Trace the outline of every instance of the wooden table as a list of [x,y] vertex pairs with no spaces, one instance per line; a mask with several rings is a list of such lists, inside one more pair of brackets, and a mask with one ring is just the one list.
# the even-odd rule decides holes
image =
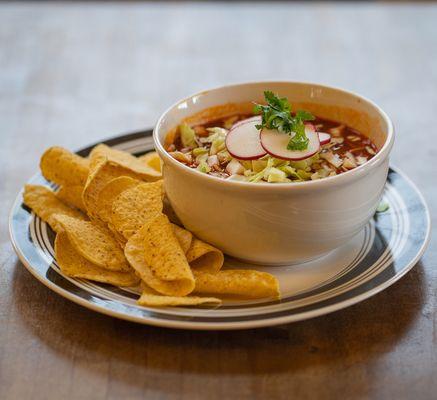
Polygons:
[[34,279],[17,260],[8,238],[7,215],[17,191],[37,168],[40,153],[54,143],[74,149],[115,134],[151,126],[163,110],[174,101],[197,90],[226,83],[267,78],[316,81],[348,88],[371,98],[383,106],[395,122],[398,136],[391,160],[408,174],[425,194],[437,227],[437,146],[436,142],[437,78],[437,5],[325,4],[190,4],[110,3],[34,4],[0,4],[0,264],[0,399],[9,399],[232,399],[431,399],[437,391],[436,369],[435,310],[437,274],[437,245],[434,237],[424,257],[410,273],[394,286],[365,302],[336,313],[308,321],[267,329],[230,332],[195,332],[160,329],[116,320],[84,309],[56,295]]

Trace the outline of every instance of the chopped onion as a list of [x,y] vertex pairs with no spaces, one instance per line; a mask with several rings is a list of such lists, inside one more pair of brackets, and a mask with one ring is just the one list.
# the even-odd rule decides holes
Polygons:
[[212,155],[208,157],[207,162],[210,167],[215,166],[213,165],[218,165],[219,163],[217,155]]
[[358,156],[360,157],[356,157],[356,158],[358,165],[361,165],[365,163],[366,161],[367,163],[367,158],[362,156]]
[[183,163],[188,164],[192,162],[192,159],[191,154],[189,154],[183,153],[179,151],[175,151],[169,153],[172,157],[179,161]]
[[244,173],[244,167],[240,164],[238,160],[234,159],[232,159],[228,164],[226,167],[226,172],[232,175],[238,174],[241,175]]
[[320,157],[326,160],[327,161],[336,168],[338,168],[342,165],[342,161],[338,154],[335,154],[330,151],[328,151],[320,154]]

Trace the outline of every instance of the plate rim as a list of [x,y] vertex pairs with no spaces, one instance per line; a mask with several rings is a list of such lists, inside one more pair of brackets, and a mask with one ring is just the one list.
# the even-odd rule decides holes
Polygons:
[[[367,291],[357,296],[312,310],[284,316],[253,320],[226,322],[212,322],[176,321],[136,316],[113,310],[86,300],[64,289],[42,276],[32,267],[31,263],[22,252],[14,233],[13,222],[13,215],[18,205],[23,204],[22,199],[23,187],[18,193],[9,212],[8,223],[9,236],[14,250],[20,261],[31,274],[35,278],[45,286],[61,296],[79,305],[96,312],[116,318],[146,325],[177,329],[204,330],[228,330],[251,329],[278,325],[305,320],[329,314],[356,304],[369,298],[379,293],[395,283],[408,273],[417,263],[423,255],[430,241],[431,229],[431,220],[429,208],[423,195],[414,182],[397,167],[390,165],[391,169],[402,177],[414,190],[423,206],[427,225],[425,237],[417,253],[404,269],[390,279]],[[144,130],[113,136],[100,142],[115,141],[130,136],[151,132],[151,128]],[[93,146],[89,145],[75,151],[78,152]],[[36,173],[25,182],[37,177],[40,173]]]

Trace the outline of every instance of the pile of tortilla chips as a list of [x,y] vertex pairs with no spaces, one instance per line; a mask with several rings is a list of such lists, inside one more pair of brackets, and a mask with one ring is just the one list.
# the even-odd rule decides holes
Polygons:
[[219,305],[222,297],[258,298],[279,296],[278,282],[275,277],[267,273],[250,270],[222,270],[224,256],[220,250],[200,240],[183,227],[170,222],[168,215],[174,215],[166,204],[159,156],[154,152],[138,157],[100,144],[93,149],[86,159],[59,147],[52,147],[43,154],[40,165],[42,174],[60,187],[54,192],[44,186],[26,185],[24,193],[24,202],[56,232],[55,249],[57,262],[65,275],[120,286],[139,287],[142,292],[137,304],[147,306],[189,306],[205,304]]

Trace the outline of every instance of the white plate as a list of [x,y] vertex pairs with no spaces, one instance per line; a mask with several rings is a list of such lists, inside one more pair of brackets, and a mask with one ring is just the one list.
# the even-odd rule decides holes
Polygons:
[[[12,242],[20,259],[29,271],[45,285],[61,295],[90,309],[112,316],[145,324],[184,329],[236,329],[262,327],[302,320],[336,311],[361,301],[383,290],[399,279],[414,266],[425,250],[430,234],[430,219],[428,210],[422,196],[412,182],[397,170],[390,169],[383,200],[391,206],[385,213],[377,213],[365,229],[349,242],[322,258],[305,264],[281,267],[255,268],[273,273],[279,279],[282,295],[281,301],[228,301],[218,308],[198,308],[178,307],[156,308],[137,306],[136,301],[138,295],[135,290],[110,286],[80,279],[69,278],[61,273],[54,257],[54,234],[47,224],[34,215],[22,202],[22,192],[18,195],[10,215],[10,233]],[[152,149],[151,130],[121,136],[105,141],[108,145],[139,155]],[[51,186],[39,172],[28,183]],[[243,265],[232,259],[227,259],[224,265],[242,268],[252,266]],[[80,155],[87,155],[93,145],[80,151]]]

